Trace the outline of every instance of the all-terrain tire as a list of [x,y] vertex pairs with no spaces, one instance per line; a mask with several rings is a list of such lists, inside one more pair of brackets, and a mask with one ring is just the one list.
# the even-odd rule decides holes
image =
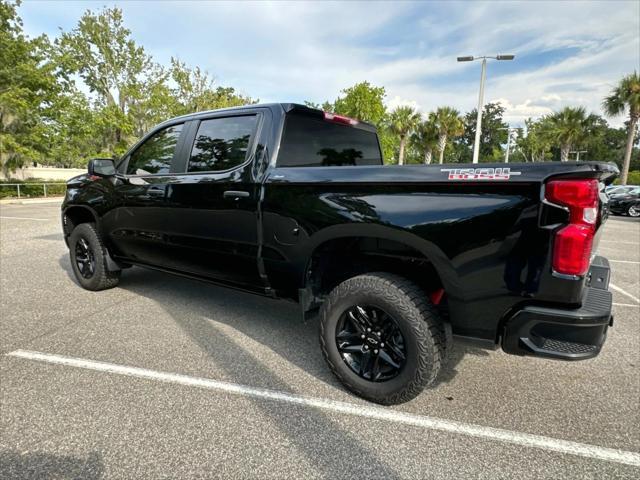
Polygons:
[[[107,252],[99,235],[94,223],[82,223],[75,227],[69,238],[69,245],[71,265],[76,279],[81,286],[87,290],[96,291],[103,290],[115,287],[119,283],[120,271],[110,271],[107,266]],[[94,263],[93,272],[89,277],[83,275],[78,264],[77,257],[77,247],[78,243],[84,241],[92,254]]]
[[[381,272],[360,275],[346,280],[333,289],[323,304],[320,313],[320,343],[325,360],[332,371],[343,384],[352,392],[364,398],[377,403],[388,405],[406,402],[414,398],[435,380],[444,361],[446,340],[444,326],[435,308],[429,301],[424,291],[410,281],[398,275]],[[382,310],[394,319],[404,338],[406,346],[406,359],[399,374],[389,380],[375,382],[358,375],[347,365],[339,351],[336,339],[336,328],[344,311],[356,305],[368,305]]]

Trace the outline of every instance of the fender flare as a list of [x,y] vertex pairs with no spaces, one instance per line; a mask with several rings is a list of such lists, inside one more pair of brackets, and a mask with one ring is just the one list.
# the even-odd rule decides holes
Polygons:
[[73,204],[69,204],[63,207],[61,214],[63,225],[63,230],[65,237],[65,241],[68,236],[72,233],[67,231],[67,226],[64,220],[69,210],[73,210],[80,209],[85,210],[89,212],[93,218],[99,231],[101,226],[99,217],[96,211],[92,208],[86,205]]
[[332,240],[349,237],[359,237],[376,238],[394,241],[408,246],[421,253],[432,263],[442,282],[445,289],[449,295],[454,295],[460,287],[458,276],[450,260],[437,245],[408,231],[384,225],[372,224],[357,224],[336,225],[328,227],[317,232],[307,240],[301,248],[299,253],[300,263],[297,268],[302,272],[300,289],[307,289],[307,274],[311,265],[311,261],[316,251],[325,243]]

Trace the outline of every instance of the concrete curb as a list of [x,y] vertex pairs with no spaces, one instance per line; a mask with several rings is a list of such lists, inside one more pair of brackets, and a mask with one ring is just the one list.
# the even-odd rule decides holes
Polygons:
[[45,198],[23,199],[6,199],[0,200],[0,205],[8,205],[17,204],[21,205],[32,204],[61,203],[64,197],[51,197],[49,198]]

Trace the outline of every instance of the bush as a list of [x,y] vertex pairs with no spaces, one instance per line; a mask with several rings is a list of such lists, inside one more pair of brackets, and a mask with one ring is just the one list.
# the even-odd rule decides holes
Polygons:
[[61,196],[65,194],[66,189],[66,185],[64,181],[54,180],[29,179],[25,181],[21,180],[0,180],[0,198],[16,198],[18,197],[16,184],[20,184],[20,197],[28,198],[44,197],[44,189],[42,184],[47,184],[47,196]]
[[632,185],[640,185],[640,170],[635,170],[633,171],[629,171],[627,180],[627,184]]

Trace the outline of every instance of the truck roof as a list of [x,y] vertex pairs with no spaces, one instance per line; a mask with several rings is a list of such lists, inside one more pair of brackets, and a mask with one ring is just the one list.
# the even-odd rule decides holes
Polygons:
[[[322,110],[309,107],[305,105],[291,102],[287,103],[281,102],[279,103],[264,103],[254,104],[210,110],[191,113],[169,119],[162,123],[161,125],[179,120],[187,121],[210,115],[213,113],[236,112],[258,108],[266,108],[284,111],[286,113],[294,111],[311,114],[324,115]],[[358,119],[354,119],[358,121],[358,127],[364,127],[368,130],[375,130],[375,125]]]

